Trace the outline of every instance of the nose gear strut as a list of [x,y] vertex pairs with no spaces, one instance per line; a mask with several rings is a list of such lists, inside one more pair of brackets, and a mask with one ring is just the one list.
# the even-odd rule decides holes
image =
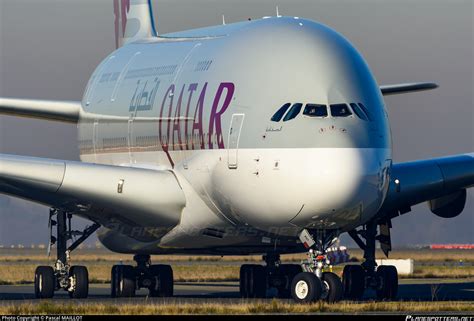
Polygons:
[[312,302],[316,300],[323,299],[329,302],[336,302],[342,299],[343,293],[343,289],[341,280],[336,274],[332,273],[332,266],[327,254],[327,249],[336,242],[339,231],[335,230],[315,230],[311,232],[304,228],[299,235],[301,243],[308,249],[307,258],[301,262],[302,272],[295,276],[292,282],[292,296],[298,302]]

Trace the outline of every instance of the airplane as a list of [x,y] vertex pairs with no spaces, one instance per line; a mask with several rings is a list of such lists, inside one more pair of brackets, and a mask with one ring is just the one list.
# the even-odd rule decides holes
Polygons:
[[[246,298],[264,298],[273,287],[281,297],[304,303],[319,300],[336,302],[344,298],[359,300],[367,289],[374,289],[381,300],[397,298],[398,276],[395,266],[377,265],[375,258],[376,240],[387,256],[391,249],[390,229],[392,220],[410,211],[415,204],[427,202],[433,214],[446,218],[456,217],[464,210],[467,188],[474,186],[474,153],[400,163],[393,163],[391,133],[383,96],[435,89],[435,83],[413,83],[379,86],[363,57],[348,40],[328,26],[298,17],[277,16],[166,34],[157,35],[150,0],[114,0],[116,49],[102,61],[91,76],[81,101],[50,101],[0,97],[0,113],[67,123],[77,127],[81,161],[73,161],[0,154],[0,193],[49,206],[50,249],[55,243],[57,256],[54,266],[38,266],[35,272],[35,295],[39,298],[51,298],[57,290],[66,290],[72,298],[87,298],[89,290],[88,270],[85,266],[71,265],[71,252],[95,232],[103,245],[114,252],[133,254],[136,265],[113,265],[111,272],[111,297],[132,297],[140,287],[148,289],[151,297],[173,296],[173,272],[170,265],[152,264],[150,256],[161,254],[204,255],[236,255],[261,254],[265,264],[244,264],[240,270],[240,295]],[[332,272],[327,252],[342,233],[348,233],[364,252],[364,263],[345,265],[342,278]],[[280,254],[307,252],[307,259],[298,264],[282,264]],[[71,230],[72,217],[83,217],[92,223],[82,231]]]

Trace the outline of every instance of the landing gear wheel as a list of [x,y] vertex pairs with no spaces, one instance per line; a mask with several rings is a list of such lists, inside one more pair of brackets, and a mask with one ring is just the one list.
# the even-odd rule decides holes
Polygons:
[[136,281],[135,272],[133,266],[127,265],[115,265],[112,267],[111,278],[111,297],[131,297],[135,296],[136,285]]
[[365,272],[362,267],[363,266],[357,265],[347,265],[344,267],[342,280],[344,291],[344,296],[349,299],[355,300],[359,300],[362,298],[365,288]]
[[54,271],[52,267],[48,266],[38,266],[35,271],[35,296],[40,299],[47,298],[51,298],[54,296],[55,286],[55,280]]
[[240,269],[239,282],[239,288],[240,294],[242,298],[248,298],[249,296],[248,291],[247,280],[248,268],[249,270],[249,265],[242,265]]
[[312,273],[308,272],[301,272],[295,276],[292,282],[291,288],[292,292],[292,296],[295,301],[299,303],[309,303],[313,302],[317,300],[321,297],[322,291],[322,287],[321,282],[318,277]]
[[264,298],[266,294],[266,277],[265,268],[261,265],[242,265],[240,272],[240,292],[242,297],[247,298]]
[[324,272],[321,279],[322,283],[323,291],[323,296],[325,300],[329,303],[333,303],[342,300],[344,292],[342,283],[340,279],[336,274],[329,272]]
[[171,266],[167,265],[151,265],[149,268],[149,272],[153,278],[153,282],[149,289],[150,297],[169,297],[173,296],[173,272]]
[[383,300],[392,300],[396,299],[398,291],[398,275],[396,267],[391,265],[385,266],[382,265],[377,268],[376,275],[379,281],[379,285],[376,290],[378,299]]
[[85,266],[72,266],[69,271],[69,278],[70,288],[68,289],[69,295],[72,298],[78,299],[83,298],[87,298],[88,294],[89,284],[88,271]]
[[291,298],[291,286],[293,278],[298,274],[302,272],[302,267],[298,264],[283,264],[279,266],[279,270],[280,274],[284,280],[283,285],[282,287],[278,288],[278,296],[281,298]]

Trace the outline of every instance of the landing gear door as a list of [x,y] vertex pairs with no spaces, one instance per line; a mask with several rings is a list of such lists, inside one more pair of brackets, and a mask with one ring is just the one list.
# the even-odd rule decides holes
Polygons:
[[228,143],[227,147],[228,151],[228,169],[236,169],[238,166],[238,150],[240,135],[245,115],[246,114],[233,114],[232,117],[229,132]]

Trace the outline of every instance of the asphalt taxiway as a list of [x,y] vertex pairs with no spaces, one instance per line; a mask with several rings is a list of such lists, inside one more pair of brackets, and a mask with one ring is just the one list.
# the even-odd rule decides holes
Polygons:
[[[246,301],[239,297],[239,287],[237,282],[211,282],[187,283],[175,282],[174,298],[147,298],[148,290],[138,290],[135,298],[128,298],[114,299],[110,298],[110,286],[107,284],[90,284],[89,298],[81,300],[74,300],[77,302],[93,303],[91,302],[118,304],[131,301],[138,303],[146,300],[150,300],[173,303],[198,303],[213,302],[231,303]],[[456,301],[461,300],[474,301],[474,278],[469,279],[400,279],[399,294],[398,299],[404,301]],[[0,305],[5,304],[11,304],[20,301],[27,301],[31,303],[40,302],[34,298],[34,290],[32,284],[24,285],[0,285]],[[70,300],[66,291],[58,291],[52,300],[62,301],[65,300]],[[366,299],[370,299],[374,297],[374,293],[367,293]]]

